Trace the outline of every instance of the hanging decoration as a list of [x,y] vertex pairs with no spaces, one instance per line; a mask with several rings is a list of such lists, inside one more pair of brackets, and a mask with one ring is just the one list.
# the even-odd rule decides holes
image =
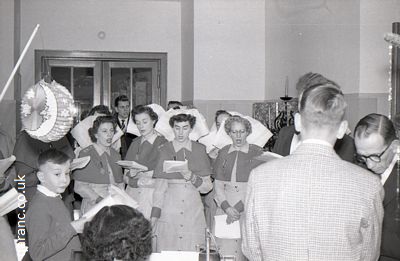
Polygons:
[[54,81],[51,83],[46,83],[43,79],[36,84],[28,89],[24,95],[21,106],[21,117],[23,128],[31,137],[47,143],[58,140],[65,136],[72,126],[73,124],[73,118],[76,114],[76,111],[73,98],[70,92],[63,86]]

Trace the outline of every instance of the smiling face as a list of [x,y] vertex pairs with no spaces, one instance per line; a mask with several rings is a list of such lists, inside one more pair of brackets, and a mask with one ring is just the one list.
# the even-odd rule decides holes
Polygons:
[[189,135],[192,130],[191,126],[190,128],[190,123],[187,121],[183,122],[174,122],[174,126],[173,129],[175,137],[175,140],[181,143],[187,142],[189,139]]
[[113,124],[110,122],[103,122],[105,123],[101,123],[95,135],[97,141],[96,142],[98,145],[106,148],[111,146],[113,137],[115,132]]
[[68,161],[62,164],[56,164],[52,162],[47,162],[39,167],[39,170],[37,174],[38,178],[43,186],[55,193],[59,194],[63,193],[70,182],[70,162]]
[[247,132],[245,127],[244,124],[243,124],[239,122],[233,122],[230,129],[229,135],[231,138],[233,142],[233,146],[238,148],[243,146],[247,143],[246,139],[248,135],[248,132]]
[[154,128],[154,120],[152,120],[150,116],[146,113],[142,113],[135,115],[135,122],[139,131],[142,136],[146,136],[152,133]]

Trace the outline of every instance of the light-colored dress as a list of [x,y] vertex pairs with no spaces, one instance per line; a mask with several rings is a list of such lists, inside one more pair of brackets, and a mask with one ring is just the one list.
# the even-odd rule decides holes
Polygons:
[[154,169],[156,165],[159,153],[159,147],[167,141],[163,136],[159,136],[155,133],[146,139],[143,137],[139,137],[133,140],[129,148],[125,159],[130,161],[134,161],[147,167],[148,167],[149,171],[143,172],[138,173],[134,178],[129,178],[129,183],[126,188],[126,192],[139,204],[138,210],[141,211],[145,218],[150,218],[151,211],[153,203],[153,199],[154,185],[142,185],[140,181],[141,178],[152,178]]
[[[248,177],[250,172],[253,167],[258,166],[261,162],[253,160],[252,158],[262,153],[261,149],[257,146],[247,144],[239,150],[235,150],[232,145],[228,145],[221,150],[214,166],[216,174],[216,180],[214,181],[215,197],[218,207],[216,215],[226,214],[224,210],[228,207],[234,207],[240,214],[239,222],[242,223],[244,217],[243,213]],[[217,243],[221,254],[224,256],[235,256],[237,261],[244,261],[248,259],[243,254],[241,250],[241,238],[237,239],[228,239],[216,238]],[[247,166],[244,168],[239,167],[239,173],[238,170],[238,166]],[[231,175],[225,175],[229,173]]]
[[[157,251],[169,250],[188,251],[195,251],[198,245],[204,244],[205,238],[205,231],[206,225],[203,205],[201,200],[200,193],[206,193],[212,189],[212,183],[210,178],[211,170],[209,159],[206,153],[204,145],[191,141],[183,147],[177,148],[171,141],[163,145],[160,150],[160,157],[154,174],[157,179],[156,184],[153,201],[152,217],[159,217],[156,227],[157,245]],[[188,166],[193,175],[191,180],[187,181],[182,177],[180,173],[168,173],[163,172],[163,164],[165,160],[174,160],[183,161],[188,160]]]

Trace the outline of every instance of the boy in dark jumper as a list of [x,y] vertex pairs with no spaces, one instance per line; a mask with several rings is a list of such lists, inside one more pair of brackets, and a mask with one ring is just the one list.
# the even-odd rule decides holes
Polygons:
[[67,155],[60,151],[54,149],[50,149],[41,153],[38,159],[38,169],[37,176],[40,182],[37,187],[37,191],[31,202],[27,214],[26,226],[28,231],[29,253],[33,260],[71,260],[73,252],[81,250],[81,245],[77,234],[82,232],[84,223],[87,220],[81,219],[76,221],[72,221],[71,214],[65,206],[60,194],[63,193],[70,182],[70,166],[71,160]]

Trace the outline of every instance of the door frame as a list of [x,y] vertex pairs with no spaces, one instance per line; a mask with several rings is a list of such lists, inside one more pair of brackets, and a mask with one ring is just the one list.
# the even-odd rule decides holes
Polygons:
[[[157,73],[157,77],[160,99],[160,105],[166,109],[167,97],[167,53],[147,52],[128,52],[98,51],[77,51],[55,50],[51,50],[35,49],[35,82],[37,82],[48,74],[47,65],[48,64],[47,60],[51,60],[92,61],[98,61],[111,62],[115,61],[126,62],[138,62],[155,61],[159,63],[159,70]],[[103,96],[107,91],[103,85],[101,97],[104,97],[98,102],[105,105],[112,106],[112,104],[105,104],[109,101]]]

